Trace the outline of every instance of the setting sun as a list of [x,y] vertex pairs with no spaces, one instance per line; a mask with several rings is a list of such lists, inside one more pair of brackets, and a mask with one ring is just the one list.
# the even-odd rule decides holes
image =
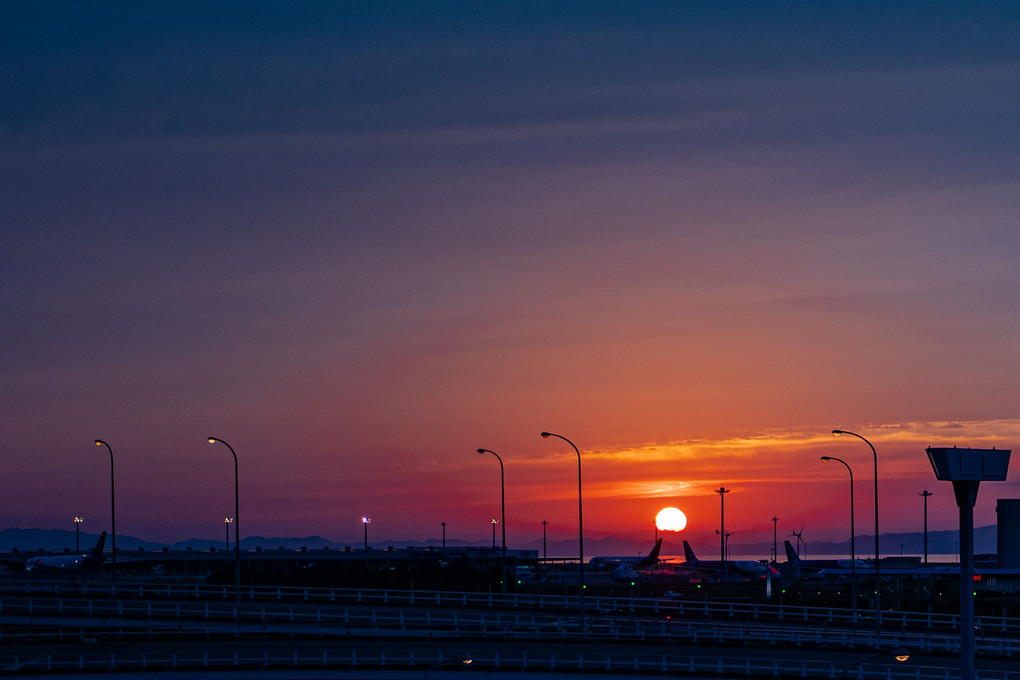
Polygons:
[[655,519],[656,526],[659,530],[668,531],[682,531],[687,525],[687,517],[682,511],[674,507],[668,507],[659,511]]

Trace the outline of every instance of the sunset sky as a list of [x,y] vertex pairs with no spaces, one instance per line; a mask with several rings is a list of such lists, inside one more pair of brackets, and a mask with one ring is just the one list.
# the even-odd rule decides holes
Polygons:
[[[748,2],[273,3],[9,3],[0,12],[0,310],[3,485],[0,527],[72,529],[75,514],[96,534],[109,522],[109,459],[93,440],[109,441],[116,460],[117,532],[156,541],[222,537],[224,516],[233,514],[233,462],[220,437],[239,455],[241,534],[360,541],[364,514],[379,541],[447,537],[488,543],[499,508],[499,467],[489,448],[505,462],[508,545],[542,538],[569,539],[577,533],[577,458],[565,441],[538,436],[545,429],[570,438],[582,451],[585,537],[652,538],[655,513],[670,504],[688,513],[686,536],[710,556],[719,522],[719,486],[726,486],[726,526],[736,544],[771,540],[773,515],[781,537],[803,527],[805,540],[843,540],[848,526],[847,470],[819,457],[840,456],[855,470],[858,534],[872,533],[872,456],[864,441],[829,434],[836,427],[865,435],[878,449],[883,531],[920,531],[925,487],[932,529],[956,529],[957,511],[949,484],[934,481],[925,446],[1020,448],[1020,8],[1013,2],[770,3]],[[975,512],[978,526],[995,523],[995,499],[1020,497],[1015,471],[1007,482],[983,485]]]

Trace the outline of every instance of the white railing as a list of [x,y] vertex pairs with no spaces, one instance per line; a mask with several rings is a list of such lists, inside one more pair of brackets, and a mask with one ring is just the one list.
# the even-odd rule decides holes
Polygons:
[[[247,602],[292,601],[397,605],[402,607],[421,606],[578,611],[581,600],[576,596],[428,591],[250,586],[242,586],[241,597]],[[744,603],[725,603],[696,600],[667,600],[654,598],[605,597],[586,597],[588,614],[642,614],[784,621],[783,622],[869,627],[874,625],[874,611],[860,608],[855,618],[849,609]],[[99,596],[213,600],[233,600],[237,594],[233,585],[125,583],[97,582],[42,582],[27,579],[19,582],[0,583],[0,592],[17,593],[73,593]],[[920,612],[882,611],[883,628],[958,630],[958,615]],[[984,633],[1020,634],[1020,619],[982,616],[975,620]]]
[[[27,637],[61,640],[85,635],[121,639],[140,636],[206,636],[236,631],[236,622],[264,633],[404,638],[427,637],[455,639],[546,639],[553,634],[559,639],[582,640],[596,638],[625,642],[747,643],[789,646],[809,645],[849,648],[875,647],[874,631],[756,620],[742,622],[696,618],[646,619],[626,617],[589,617],[582,631],[579,618],[537,613],[409,609],[361,606],[346,609],[343,605],[243,604],[238,618],[232,602],[186,602],[38,597],[7,597],[0,600],[0,609],[10,624],[0,632],[0,641],[11,642]],[[884,630],[881,644],[924,652],[959,653],[959,635],[920,631]],[[982,636],[975,643],[981,653],[999,656],[1020,656],[1020,639]],[[33,625],[21,632],[15,626],[19,622]]]

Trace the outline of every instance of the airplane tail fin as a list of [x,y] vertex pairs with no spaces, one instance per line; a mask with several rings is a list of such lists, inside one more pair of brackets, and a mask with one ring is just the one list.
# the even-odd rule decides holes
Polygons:
[[799,556],[796,550],[790,542],[789,540],[784,541],[787,558],[787,562],[793,563],[799,561]]
[[96,545],[92,549],[91,551],[93,555],[100,555],[103,553],[105,542],[107,536],[107,532],[103,531]]
[[106,560],[103,551],[107,534],[107,532],[103,531],[96,545],[90,550],[88,555],[81,562],[80,568],[87,569],[96,568]]
[[660,561],[659,556],[663,540],[662,538],[658,538],[653,548],[648,555],[639,562],[639,567],[651,566],[656,564]]
[[686,538],[683,542],[684,553],[686,562],[691,563],[695,563],[698,561],[696,556],[692,548]]

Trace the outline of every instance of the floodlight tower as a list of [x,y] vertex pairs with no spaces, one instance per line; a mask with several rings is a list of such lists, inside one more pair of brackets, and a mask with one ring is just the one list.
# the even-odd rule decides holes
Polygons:
[[955,448],[927,448],[926,451],[937,480],[951,481],[960,513],[960,582],[961,680],[975,680],[974,600],[973,583],[974,543],[973,513],[980,481],[1005,481],[1011,450],[981,449],[963,449]]

